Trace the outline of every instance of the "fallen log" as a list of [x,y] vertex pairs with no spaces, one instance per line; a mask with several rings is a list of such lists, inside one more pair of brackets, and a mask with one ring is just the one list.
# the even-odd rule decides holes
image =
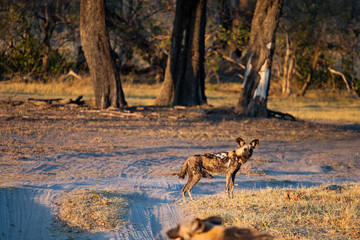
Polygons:
[[268,109],[268,115],[271,117],[283,119],[285,120],[296,121],[296,118],[292,115],[288,113],[284,113]]
[[57,101],[57,102],[62,100],[64,100],[60,98],[48,99],[43,99],[31,98],[26,99],[30,102],[33,101],[44,102],[50,104],[51,104],[55,101]]
[[[27,98],[28,102],[38,102],[47,104],[52,105],[59,105],[74,104],[80,106],[82,106],[85,102],[86,101],[82,100],[83,96],[81,95],[74,100],[70,98],[71,99],[65,100],[67,99],[57,98],[42,99],[40,98]],[[56,102],[58,103],[53,103]]]
[[83,100],[82,101],[83,96],[81,95],[79,96],[74,100],[70,99],[69,98],[69,102],[66,104],[71,104],[82,105],[86,102]]

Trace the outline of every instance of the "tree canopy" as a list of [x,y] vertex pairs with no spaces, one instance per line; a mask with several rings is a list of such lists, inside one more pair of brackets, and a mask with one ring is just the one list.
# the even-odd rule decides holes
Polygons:
[[[329,69],[342,73],[351,88],[360,91],[360,20],[360,4],[357,0],[295,1],[285,1],[276,37],[276,49],[274,54],[272,78],[272,87],[281,89],[280,80],[286,75],[291,76],[291,93],[299,93],[302,88],[347,88],[341,75],[334,75]],[[56,75],[67,72],[71,69],[88,72],[81,48],[79,28],[80,1],[47,0],[43,1],[25,0],[6,0],[0,6],[0,78],[6,79],[16,75],[36,75],[45,80],[51,75]],[[176,5],[173,1],[125,0],[120,1],[106,0],[106,24],[108,28],[112,55],[123,81],[154,83],[159,83],[163,81],[168,56],[170,52],[170,42]],[[227,1],[208,0],[207,7],[208,14],[205,39],[205,82],[242,82],[245,63],[239,58],[248,44],[256,0],[240,1]]]

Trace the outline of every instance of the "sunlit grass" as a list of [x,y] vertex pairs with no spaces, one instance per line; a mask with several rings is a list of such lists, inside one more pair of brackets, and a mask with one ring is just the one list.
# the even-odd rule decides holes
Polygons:
[[72,81],[67,81],[63,82],[59,81],[51,81],[51,83],[33,82],[29,83],[19,82],[0,82],[0,94],[10,94],[22,96],[24,95],[29,96],[52,97],[76,97],[82,94],[86,98],[91,98],[93,95],[93,90],[90,83],[89,85],[86,80],[82,81],[74,81],[70,80]]
[[[185,211],[190,213],[197,217],[202,218],[216,215],[223,217],[227,226],[238,226],[254,228],[258,230],[271,232],[272,234],[290,239],[360,239],[360,184],[345,184],[347,185],[323,186],[311,188],[285,189],[277,189],[269,188],[257,190],[245,190],[235,191],[235,195],[234,199],[228,199],[224,193],[206,197],[202,197],[186,203],[182,205]],[[287,197],[288,190],[290,198]]]
[[128,203],[123,196],[123,193],[118,191],[92,190],[80,189],[82,190],[75,190],[62,195],[56,203],[59,206],[58,217],[62,222],[65,228],[71,228],[67,230],[90,230],[95,232],[105,230],[117,229],[127,224]]
[[273,110],[290,113],[294,116],[299,119],[308,120],[315,120],[327,122],[339,122],[360,123],[360,100],[347,97],[335,97],[320,97],[316,98],[270,98],[269,100],[268,107]]
[[[360,99],[350,98],[346,92],[340,92],[330,97],[323,94],[319,94],[315,91],[309,91],[309,97],[295,98],[297,97],[281,98],[271,95],[268,100],[268,107],[272,110],[288,113],[299,119],[305,120],[329,122],[337,122],[360,123]],[[84,78],[84,81],[74,80],[67,80],[63,82],[55,80],[50,83],[43,83],[39,82],[31,83],[0,82],[0,94],[13,95],[17,95],[23,97],[38,97],[75,98],[80,95],[83,95],[85,99],[93,99],[94,96],[92,87],[89,78]],[[233,106],[237,103],[239,96],[239,89],[240,87],[238,83],[223,83],[219,84],[206,84],[206,95],[208,100],[208,104],[215,107],[220,107],[225,106],[229,107]],[[149,85],[147,84],[136,84],[124,83],[123,88],[126,100],[129,106],[139,106],[154,105],[156,98],[160,91],[162,85],[158,84]]]

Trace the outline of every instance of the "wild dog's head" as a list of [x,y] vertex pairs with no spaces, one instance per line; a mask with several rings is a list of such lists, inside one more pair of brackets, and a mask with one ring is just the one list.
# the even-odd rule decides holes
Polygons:
[[217,231],[214,227],[222,224],[222,219],[218,217],[209,217],[209,218],[202,220],[198,218],[190,221],[181,223],[176,227],[172,229],[167,232],[167,236],[171,239],[176,240],[184,240],[205,239],[211,240],[213,239],[217,239],[218,234],[220,234],[220,231]]
[[253,149],[255,149],[259,144],[259,140],[257,139],[252,140],[250,143],[251,144],[246,145],[244,140],[239,137],[239,138],[236,139],[236,143],[238,144],[239,148],[235,152],[237,156],[243,158],[241,159],[245,160],[249,159],[252,155],[253,153]]

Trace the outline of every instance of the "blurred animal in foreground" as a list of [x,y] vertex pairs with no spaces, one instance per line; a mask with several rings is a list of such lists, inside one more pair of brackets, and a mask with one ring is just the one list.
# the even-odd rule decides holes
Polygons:
[[190,221],[185,222],[181,223],[176,227],[167,231],[167,235],[170,239],[175,240],[276,240],[280,240],[280,238],[276,238],[270,235],[253,230],[245,228],[240,228],[234,227],[226,228],[221,225],[222,221],[221,217],[210,217],[203,220],[197,218]]

